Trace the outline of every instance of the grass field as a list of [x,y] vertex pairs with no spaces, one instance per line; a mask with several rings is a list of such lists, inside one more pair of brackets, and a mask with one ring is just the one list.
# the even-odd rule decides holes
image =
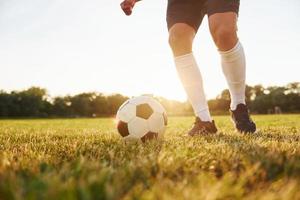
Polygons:
[[189,138],[184,132],[192,125],[193,117],[171,118],[165,137],[165,141],[131,145],[125,144],[116,132],[113,119],[66,119],[44,120],[0,120],[0,199],[169,199],[300,199],[300,115],[278,115],[276,116],[253,116],[260,130],[257,134],[249,136],[241,135],[235,132],[228,117],[215,117],[219,130],[218,135]]

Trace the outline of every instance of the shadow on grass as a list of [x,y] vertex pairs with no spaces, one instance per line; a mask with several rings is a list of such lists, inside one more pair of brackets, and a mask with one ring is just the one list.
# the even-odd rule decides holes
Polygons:
[[[267,181],[271,181],[281,177],[300,177],[300,155],[285,151],[274,148],[274,144],[269,147],[262,146],[263,143],[272,142],[295,142],[299,141],[300,137],[299,135],[282,135],[266,134],[258,133],[256,134],[242,137],[238,135],[219,135],[217,140],[221,140],[226,142],[230,147],[233,150],[241,153],[246,161],[253,165],[258,165],[261,175]],[[294,144],[288,143],[284,145],[292,145]],[[294,147],[290,147],[291,149]]]

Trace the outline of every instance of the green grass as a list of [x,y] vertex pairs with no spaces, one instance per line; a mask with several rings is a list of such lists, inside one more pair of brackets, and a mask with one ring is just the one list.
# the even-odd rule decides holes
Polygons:
[[228,117],[215,117],[219,131],[218,135],[189,138],[185,133],[193,121],[192,117],[171,118],[163,143],[155,142],[144,144],[125,144],[116,132],[113,119],[71,119],[43,120],[0,120],[0,199],[169,199],[300,199],[300,115],[278,115],[276,116],[253,116],[260,130],[257,134],[249,136],[241,135],[235,132]]

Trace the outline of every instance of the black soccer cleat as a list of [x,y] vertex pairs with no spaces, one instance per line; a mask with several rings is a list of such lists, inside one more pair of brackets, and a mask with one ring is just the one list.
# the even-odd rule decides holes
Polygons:
[[217,132],[217,127],[216,129],[215,123],[213,120],[212,122],[206,121],[208,122],[203,121],[198,117],[196,117],[196,119],[192,128],[189,130],[188,135],[193,136],[200,135],[204,135],[213,134]]
[[254,133],[256,130],[256,125],[252,120],[249,115],[248,109],[246,105],[244,104],[238,104],[236,110],[232,111],[230,108],[231,117],[233,122],[234,123],[237,130],[242,133]]

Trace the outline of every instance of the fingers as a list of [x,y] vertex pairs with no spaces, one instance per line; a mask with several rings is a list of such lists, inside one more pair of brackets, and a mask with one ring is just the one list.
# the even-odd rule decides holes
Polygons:
[[132,10],[134,6],[135,2],[135,0],[126,0],[121,3],[121,7],[125,14],[129,16],[130,15],[132,14]]
[[122,6],[122,8],[125,14],[127,15],[131,15],[132,13],[132,7],[128,6]]

